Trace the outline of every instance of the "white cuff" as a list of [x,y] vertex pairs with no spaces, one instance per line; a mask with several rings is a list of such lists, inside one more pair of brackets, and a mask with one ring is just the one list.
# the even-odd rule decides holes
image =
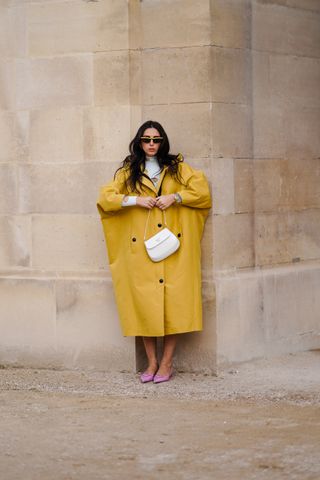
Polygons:
[[125,196],[122,201],[122,206],[124,207],[128,206],[132,206],[136,205],[137,196]]

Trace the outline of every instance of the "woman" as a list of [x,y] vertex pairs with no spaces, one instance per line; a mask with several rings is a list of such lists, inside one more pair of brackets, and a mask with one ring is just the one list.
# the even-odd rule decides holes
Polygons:
[[[125,336],[142,336],[148,362],[148,367],[139,378],[144,383],[151,381],[157,384],[171,379],[173,357],[179,333],[202,330],[201,271],[201,254],[200,243],[206,218],[211,204],[210,194],[207,180],[202,172],[194,169],[185,163],[181,154],[175,155],[169,153],[169,142],[166,132],[158,122],[148,120],[139,129],[129,147],[130,153],[115,174],[114,180],[101,188],[97,205],[102,221],[107,247],[111,271],[122,330]],[[169,229],[179,238],[180,246],[176,252],[159,262],[153,262],[148,256],[144,242],[145,233],[147,239],[161,230],[166,221]],[[163,356],[158,366],[156,337],[163,337]]]

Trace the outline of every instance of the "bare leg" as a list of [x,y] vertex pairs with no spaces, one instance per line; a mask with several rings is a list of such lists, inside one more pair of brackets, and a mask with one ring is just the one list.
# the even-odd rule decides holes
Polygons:
[[156,373],[159,375],[169,375],[172,369],[173,362],[173,358],[178,338],[178,334],[174,334],[172,335],[168,335],[164,336],[163,350],[163,354],[158,372]]
[[148,366],[144,373],[148,373],[153,374],[157,371],[158,367],[157,355],[156,346],[156,338],[154,337],[143,337],[143,341],[146,353],[148,360]]

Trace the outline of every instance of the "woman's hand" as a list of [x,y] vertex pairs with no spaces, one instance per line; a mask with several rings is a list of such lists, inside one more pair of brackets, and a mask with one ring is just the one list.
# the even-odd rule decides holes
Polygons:
[[163,195],[159,197],[157,197],[155,205],[162,210],[164,210],[171,206],[174,202],[175,204],[175,199],[174,194],[170,194],[166,195]]
[[155,206],[156,202],[157,199],[153,197],[149,196],[138,196],[136,202],[137,205],[144,208],[151,209]]

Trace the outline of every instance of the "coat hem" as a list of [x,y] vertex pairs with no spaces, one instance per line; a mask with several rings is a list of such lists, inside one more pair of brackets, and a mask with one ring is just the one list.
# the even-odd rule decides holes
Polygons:
[[162,334],[151,334],[135,333],[131,333],[123,334],[124,337],[155,337],[160,338],[167,335],[181,334],[186,333],[199,332],[203,330],[202,328],[196,328],[192,329],[189,329],[181,331],[182,330],[176,331],[165,332]]

